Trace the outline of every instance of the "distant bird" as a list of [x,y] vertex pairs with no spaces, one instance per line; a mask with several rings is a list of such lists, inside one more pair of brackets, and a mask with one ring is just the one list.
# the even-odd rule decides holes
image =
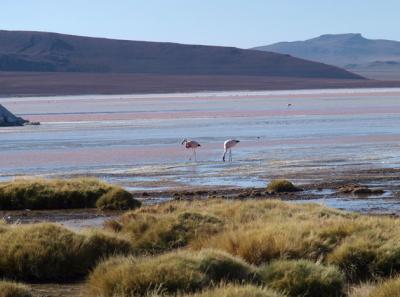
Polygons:
[[194,160],[197,161],[196,149],[201,146],[198,142],[191,140],[184,139],[182,142],[182,145],[185,145],[186,149],[192,149],[193,153],[193,155],[188,159],[191,160],[192,156],[194,156]]
[[291,102],[290,104],[289,102],[287,105],[288,108],[292,106]]
[[227,153],[229,152],[229,162],[232,162],[232,148],[237,145],[240,141],[238,140],[233,139],[229,139],[224,142],[224,147],[223,162],[225,162],[225,158]]

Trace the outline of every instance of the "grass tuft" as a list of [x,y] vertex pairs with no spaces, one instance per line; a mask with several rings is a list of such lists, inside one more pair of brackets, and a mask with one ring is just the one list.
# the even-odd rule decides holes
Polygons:
[[85,208],[92,208],[96,207],[96,201],[105,194],[120,188],[100,181],[96,179],[84,178],[74,179],[56,179],[52,180],[38,179],[23,179],[0,184],[0,210],[43,209],[62,209]]
[[141,202],[133,198],[132,194],[120,188],[114,188],[104,194],[98,199],[96,203],[96,207],[102,210],[126,210],[138,208],[141,206]]
[[199,264],[199,269],[206,274],[208,278],[214,282],[229,281],[235,281],[258,282],[260,278],[254,266],[250,265],[239,257],[235,257],[227,253],[219,251],[213,250],[202,250],[199,255],[200,259]]
[[13,279],[33,281],[66,281],[78,279],[86,276],[91,268],[94,267],[98,260],[110,255],[117,254],[126,254],[131,252],[131,247],[128,241],[104,233],[96,232],[84,234],[79,234],[53,224],[39,224],[33,225],[10,227],[0,235],[0,277]]
[[267,265],[260,269],[261,277],[265,284],[274,289],[286,292],[289,296],[298,297],[296,296],[311,297],[320,297],[323,292],[323,297],[334,297],[342,295],[344,284],[344,278],[341,272],[336,267],[330,266],[325,266],[305,260],[279,260]]
[[390,279],[385,281],[379,285],[372,289],[370,289],[370,291],[367,296],[366,294],[364,297],[398,297],[400,293],[400,278],[398,277],[396,278]]
[[356,282],[368,279],[374,274],[374,263],[377,258],[377,247],[374,242],[364,237],[353,237],[346,240],[331,253],[328,258],[328,262],[339,266],[342,271],[345,272],[347,278],[352,282]]
[[99,265],[89,277],[87,292],[88,296],[104,297],[117,295],[130,296],[141,296],[150,291],[157,290],[168,293],[185,292],[192,292],[208,287],[221,281],[253,281],[255,276],[255,268],[241,260],[225,253],[216,251],[203,251],[197,254],[184,251],[179,251],[158,256],[133,258],[134,257],[122,258],[114,258],[106,261]]
[[138,251],[142,251],[148,253],[157,253],[174,249],[186,246],[194,239],[199,240],[210,236],[223,230],[223,220],[212,215],[189,211],[182,210],[171,212],[153,214],[140,210],[130,212],[123,216],[121,222],[111,222],[106,225],[113,230],[121,233],[131,239],[132,244]]
[[287,180],[283,179],[275,179],[270,182],[267,187],[267,190],[271,192],[281,193],[284,192],[292,192],[301,191],[301,189],[297,187],[291,182]]

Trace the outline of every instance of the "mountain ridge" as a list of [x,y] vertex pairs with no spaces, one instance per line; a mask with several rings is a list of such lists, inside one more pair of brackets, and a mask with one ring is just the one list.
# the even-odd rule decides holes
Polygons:
[[268,76],[349,79],[362,79],[362,77],[345,70],[320,63],[311,62],[286,55],[228,47],[200,45],[189,45],[177,43],[165,42],[135,41],[71,35],[48,32],[28,31],[14,31],[0,30],[0,71],[68,72],[103,73],[131,73],[177,75],[225,75]]
[[[347,33],[345,34],[326,34],[313,38],[301,41],[285,42],[280,42],[265,46],[256,47],[252,50],[269,51],[284,54],[288,54],[296,57],[337,66],[364,75],[369,71],[392,71],[400,76],[400,65],[396,66],[400,61],[400,41],[381,39],[371,39],[365,38],[361,33]],[[385,69],[384,63],[387,64]]]

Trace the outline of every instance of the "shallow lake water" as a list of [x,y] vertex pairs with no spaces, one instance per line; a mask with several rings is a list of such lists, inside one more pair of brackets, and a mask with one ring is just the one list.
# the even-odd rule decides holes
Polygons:
[[[0,128],[0,180],[8,180],[18,176],[60,176],[93,175],[115,183],[119,183],[132,190],[145,190],[166,189],[193,186],[264,186],[271,176],[298,173],[297,183],[305,183],[300,172],[337,168],[341,170],[353,168],[400,167],[400,89],[355,89],[349,90],[320,90],[249,92],[235,92],[151,95],[35,97],[27,98],[0,98],[0,103],[15,113],[32,121],[41,121],[41,126]],[[223,163],[221,157],[223,152],[222,143],[229,138],[236,138],[241,141],[233,151],[233,163]],[[198,162],[189,161],[190,153],[180,144],[183,138],[195,139],[203,145],[198,151]]]

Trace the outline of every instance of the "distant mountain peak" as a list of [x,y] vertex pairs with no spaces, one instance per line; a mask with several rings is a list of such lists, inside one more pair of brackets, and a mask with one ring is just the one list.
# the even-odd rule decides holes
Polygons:
[[361,33],[345,33],[341,34],[324,34],[314,39],[347,39],[356,38],[365,39],[362,35]]
[[[340,67],[354,71],[362,75],[366,75],[362,71],[357,72],[360,68],[370,67],[371,63],[381,60],[380,65],[390,66],[400,61],[400,42],[388,40],[377,40],[365,38],[361,33],[347,33],[345,34],[325,34],[318,37],[302,41],[288,42],[284,42],[253,48],[257,50],[286,54],[300,58],[324,63]],[[375,76],[373,78],[380,78]],[[394,73],[394,76],[398,75]]]
[[361,33],[347,33],[343,34],[325,34],[315,38],[304,41],[305,42],[309,43],[314,42],[361,42],[368,41],[368,39],[364,38]]

